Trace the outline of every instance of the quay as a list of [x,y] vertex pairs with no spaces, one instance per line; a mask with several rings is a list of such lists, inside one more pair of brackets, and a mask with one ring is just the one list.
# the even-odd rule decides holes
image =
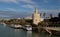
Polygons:
[[37,30],[39,32],[43,30],[51,35],[60,35],[60,27],[32,27],[36,30],[35,31]]
[[43,27],[43,29],[47,31],[50,35],[55,34],[56,35],[60,35],[59,32],[60,34],[60,27]]

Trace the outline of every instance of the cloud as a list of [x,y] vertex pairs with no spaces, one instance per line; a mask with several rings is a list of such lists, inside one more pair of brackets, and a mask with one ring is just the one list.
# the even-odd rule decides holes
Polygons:
[[46,12],[48,13],[49,12],[58,12],[59,14],[60,10],[60,9],[58,10],[49,10],[43,9],[39,11]]
[[12,8],[7,8],[7,10],[12,11],[18,11],[16,9]]
[[16,12],[18,10],[14,8],[7,8],[4,10],[1,11],[12,11]]
[[11,16],[4,15],[0,15],[0,17],[9,17]]
[[13,3],[17,3],[21,2],[33,4],[36,3],[31,0],[0,0],[0,2],[4,2],[11,3],[12,2]]
[[43,0],[44,3],[48,3],[49,0]]
[[31,2],[31,0],[20,0],[18,1],[27,2]]
[[19,0],[26,3],[35,4],[35,2],[31,0]]
[[60,0],[57,1],[60,3]]
[[0,0],[0,2],[5,2],[9,3],[10,2],[14,3],[18,3],[18,0]]
[[[31,8],[34,7],[31,5],[37,6],[39,5],[35,4],[37,3],[31,0],[0,0],[0,2],[5,2],[9,3],[13,2],[11,3],[21,4],[24,2],[25,6],[24,4],[23,6]],[[27,4],[29,4],[30,5],[25,5]],[[22,3],[20,3],[20,2],[21,2]],[[25,3],[26,3],[26,4],[25,4]]]
[[25,4],[27,5],[22,5],[22,7],[26,8],[30,8],[31,9],[35,7],[33,5]]

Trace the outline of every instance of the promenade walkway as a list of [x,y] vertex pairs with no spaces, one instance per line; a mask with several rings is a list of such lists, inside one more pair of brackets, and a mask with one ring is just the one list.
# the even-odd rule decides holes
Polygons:
[[60,31],[60,27],[43,27],[43,29],[50,30]]
[[[52,34],[52,32],[50,31],[55,31],[60,32],[60,27],[43,27],[43,29],[47,31],[51,36]],[[54,33],[55,33],[56,32],[54,32]]]

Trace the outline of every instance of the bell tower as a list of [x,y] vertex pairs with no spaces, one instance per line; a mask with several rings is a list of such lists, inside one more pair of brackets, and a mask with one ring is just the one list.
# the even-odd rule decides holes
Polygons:
[[35,10],[33,14],[33,18],[32,16],[33,20],[33,24],[38,25],[38,24],[40,21],[40,14],[37,8],[35,8]]

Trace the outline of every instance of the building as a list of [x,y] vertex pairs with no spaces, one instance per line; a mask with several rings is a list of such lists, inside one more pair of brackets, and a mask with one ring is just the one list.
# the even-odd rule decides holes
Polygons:
[[37,9],[36,7],[35,10],[32,16],[33,22],[33,24],[38,25],[39,22],[41,22],[40,19],[40,14]]
[[16,19],[20,19],[22,18],[18,18]]
[[32,19],[32,17],[26,17],[23,19]]

